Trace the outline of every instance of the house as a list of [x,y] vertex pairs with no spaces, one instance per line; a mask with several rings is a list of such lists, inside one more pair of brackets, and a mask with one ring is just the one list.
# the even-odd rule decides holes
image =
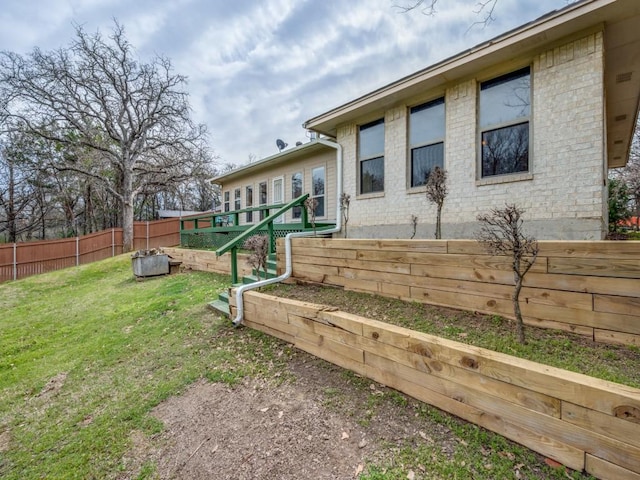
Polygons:
[[[315,220],[324,223],[335,223],[337,198],[336,185],[336,149],[331,147],[331,143],[323,140],[314,139],[306,143],[284,150],[277,154],[243,166],[212,179],[211,182],[220,186],[222,197],[222,212],[250,209],[268,205],[281,205],[308,193],[315,202]],[[265,217],[264,211],[249,211],[239,214],[239,225],[252,225]],[[280,223],[296,223],[301,221],[302,215],[301,207],[294,207],[277,220]]]
[[[335,139],[343,148],[343,189],[350,197],[349,237],[409,238],[412,232],[411,215],[418,216],[418,238],[433,238],[436,207],[426,202],[424,181],[431,169],[438,165],[447,171],[449,192],[443,207],[443,238],[469,238],[474,236],[477,215],[513,202],[525,210],[526,230],[540,239],[603,239],[607,231],[607,170],[626,164],[638,112],[640,81],[640,0],[581,0],[317,116],[305,122],[304,128]],[[284,183],[291,169],[281,172]]]
[[[425,180],[435,165],[448,171],[448,192],[442,214],[443,238],[473,238],[477,228],[477,215],[513,202],[525,211],[526,231],[539,239],[598,240],[605,238],[608,226],[607,191],[607,169],[625,166],[638,114],[640,87],[640,0],[581,0],[305,121],[303,127],[342,145],[342,177],[344,193],[350,195],[349,238],[410,238],[414,233],[411,217],[418,216],[416,238],[434,238],[436,209],[425,197]],[[283,204],[307,192],[317,201],[316,220],[331,222],[337,218],[336,150],[316,139],[216,177],[213,182],[221,186],[224,212],[272,204]],[[262,218],[263,212],[241,213],[240,224],[251,224]],[[297,222],[301,215],[299,206],[287,213],[280,222]]]

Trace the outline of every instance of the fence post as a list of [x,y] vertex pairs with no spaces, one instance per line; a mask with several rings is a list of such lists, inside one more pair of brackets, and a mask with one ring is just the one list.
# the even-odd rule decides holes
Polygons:
[[113,227],[111,230],[112,252],[112,257],[115,257],[115,231]]
[[77,235],[76,240],[76,266],[78,266],[80,264],[79,259],[79,238]]
[[149,250],[149,221],[146,221],[146,249]]
[[17,280],[17,245],[14,241],[13,246],[13,281]]

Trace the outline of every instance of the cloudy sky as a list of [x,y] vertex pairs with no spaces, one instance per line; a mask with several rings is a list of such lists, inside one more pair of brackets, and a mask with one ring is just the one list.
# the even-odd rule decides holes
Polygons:
[[125,27],[126,34],[143,61],[157,54],[170,57],[177,73],[189,76],[188,90],[195,120],[207,125],[211,135],[211,146],[222,162],[245,164],[251,155],[258,159],[277,153],[276,139],[281,138],[291,146],[307,139],[301,125],[306,120],[404,76],[566,5],[568,0],[498,0],[494,14],[495,20],[485,27],[473,24],[482,20],[482,14],[475,13],[478,0],[438,0],[436,17],[426,16],[417,10],[404,14],[393,5],[407,5],[412,0],[3,0],[0,12],[0,49],[25,54],[35,47],[50,50],[67,45],[74,36],[74,25],[82,25],[87,31],[109,33],[115,19]]

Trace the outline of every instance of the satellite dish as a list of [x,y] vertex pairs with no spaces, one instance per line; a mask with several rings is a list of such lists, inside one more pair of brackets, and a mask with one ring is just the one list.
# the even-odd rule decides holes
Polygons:
[[278,139],[276,141],[277,148],[281,151],[285,148],[286,148],[288,144],[283,141],[284,140]]

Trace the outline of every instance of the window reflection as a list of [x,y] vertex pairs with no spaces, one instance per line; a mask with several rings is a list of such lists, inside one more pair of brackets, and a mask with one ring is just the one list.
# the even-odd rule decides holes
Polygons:
[[530,69],[528,67],[483,83],[480,89],[480,116],[482,164],[481,169],[482,177],[523,172],[529,171],[529,121],[531,101],[530,76]]
[[359,147],[358,156],[360,164],[359,169],[360,193],[363,194],[384,191],[384,119],[379,120],[359,127]]

